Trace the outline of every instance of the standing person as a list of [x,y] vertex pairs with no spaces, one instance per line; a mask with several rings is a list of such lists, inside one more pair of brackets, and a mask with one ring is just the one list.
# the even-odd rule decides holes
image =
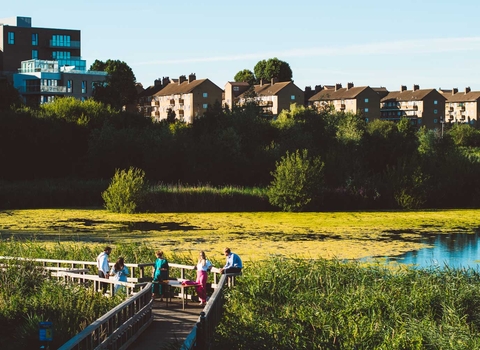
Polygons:
[[212,263],[206,259],[205,251],[201,251],[196,267],[197,273],[196,283],[199,284],[196,288],[197,293],[200,300],[200,305],[205,305],[207,296],[206,293],[206,289],[208,274],[212,267]]
[[164,251],[160,250],[156,252],[156,260],[154,264],[152,278],[153,276],[152,293],[152,299],[159,295],[163,296],[159,301],[163,301],[164,290],[164,286],[162,286],[160,282],[165,281],[163,280],[168,280],[169,276],[169,268],[168,261],[163,256],[163,252]]
[[[104,278],[108,279],[109,277],[109,273],[110,269],[109,262],[108,258],[111,253],[112,249],[111,247],[107,246],[102,253],[99,254],[96,259],[98,271],[98,275],[100,278]],[[107,290],[107,283],[100,282],[100,286],[101,288],[103,293],[105,294]]]
[[[113,280],[117,281],[126,282],[127,282],[127,277],[129,273],[129,272],[128,268],[124,265],[124,258],[120,256],[112,268],[109,275],[113,276]],[[116,295],[118,290],[125,290],[124,286],[123,286],[119,284],[115,284],[114,289],[114,295]]]
[[229,249],[228,247],[224,249],[224,253],[226,257],[226,263],[224,267],[220,269],[220,273],[228,274],[229,273],[236,273],[241,272],[241,271],[243,267],[242,262],[240,258],[237,254],[231,252],[230,247]]

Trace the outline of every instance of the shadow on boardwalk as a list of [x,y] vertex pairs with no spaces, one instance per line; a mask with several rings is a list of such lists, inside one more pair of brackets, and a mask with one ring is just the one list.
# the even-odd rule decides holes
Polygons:
[[181,345],[196,323],[200,314],[204,306],[199,306],[197,302],[191,301],[185,306],[185,310],[182,310],[181,300],[177,298],[173,298],[171,302],[169,302],[167,307],[165,302],[155,301],[153,307],[154,318],[152,323],[144,333],[128,348],[129,350],[152,349],[160,349],[164,350],[171,349],[179,349]]

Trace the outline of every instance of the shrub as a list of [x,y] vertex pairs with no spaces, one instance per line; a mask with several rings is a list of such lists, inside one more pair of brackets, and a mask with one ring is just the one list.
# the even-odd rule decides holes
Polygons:
[[131,167],[127,170],[116,170],[115,174],[107,190],[102,193],[102,197],[105,203],[105,208],[110,211],[120,213],[135,213],[141,205],[145,195],[146,189],[145,178],[145,172],[137,168]]
[[271,173],[274,178],[268,189],[267,195],[271,204],[280,208],[284,211],[300,211],[305,210],[311,203],[319,202],[323,183],[323,170],[324,164],[319,157],[313,158],[308,158],[308,152],[305,148],[303,151],[298,150],[294,153],[287,152],[285,156],[281,158],[281,161],[276,163],[276,167],[275,171]]

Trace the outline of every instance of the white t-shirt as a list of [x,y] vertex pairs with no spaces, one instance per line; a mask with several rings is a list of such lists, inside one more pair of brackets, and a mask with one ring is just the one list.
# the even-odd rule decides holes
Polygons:
[[208,271],[212,266],[211,262],[209,260],[205,260],[205,265],[203,265],[201,261],[197,264],[197,270],[202,271]]

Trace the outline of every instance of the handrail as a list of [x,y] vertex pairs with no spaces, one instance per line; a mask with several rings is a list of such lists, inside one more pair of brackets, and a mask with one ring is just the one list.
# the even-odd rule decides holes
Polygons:
[[141,291],[113,309],[91,324],[59,348],[59,350],[66,350],[105,349],[109,348],[121,350],[127,349],[150,324],[153,320],[151,290],[151,283],[148,283]]

